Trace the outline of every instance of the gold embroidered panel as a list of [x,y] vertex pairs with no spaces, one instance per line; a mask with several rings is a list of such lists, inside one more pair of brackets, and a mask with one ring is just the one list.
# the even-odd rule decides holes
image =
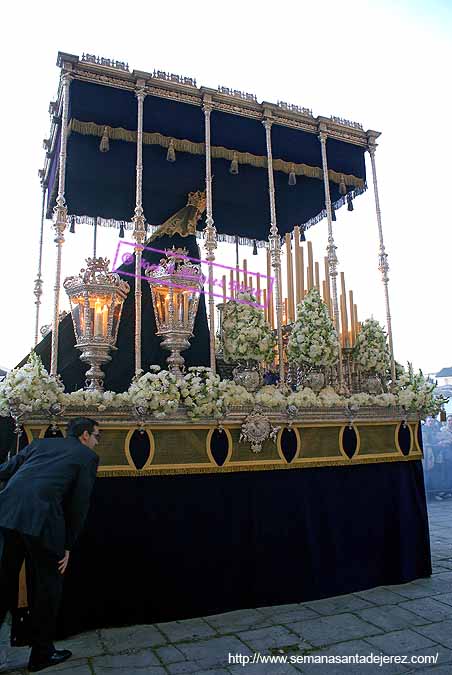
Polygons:
[[[261,452],[253,453],[248,442],[240,441],[240,423],[223,423],[223,457],[219,458],[213,442],[219,428],[215,423],[207,424],[149,424],[142,427],[116,423],[112,420],[101,424],[102,434],[100,442],[96,449],[100,457],[99,477],[199,473],[218,473],[236,471],[265,470],[318,467],[325,466],[352,466],[358,464],[378,462],[419,460],[423,457],[418,440],[418,422],[408,422],[409,448],[404,447],[405,455],[399,444],[399,431],[404,423],[396,420],[386,421],[356,421],[352,424],[326,422],[281,424],[275,442],[268,440],[264,443]],[[146,435],[147,455],[141,463],[141,468],[137,468],[133,438],[136,431]],[[43,437],[49,425],[37,425],[24,426],[29,439]],[[285,429],[293,430],[291,456],[285,452],[282,436]],[[351,429],[356,440],[352,457],[347,455],[344,438]]]

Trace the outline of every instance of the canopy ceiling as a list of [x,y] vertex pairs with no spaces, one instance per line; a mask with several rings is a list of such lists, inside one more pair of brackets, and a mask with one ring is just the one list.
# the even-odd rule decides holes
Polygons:
[[[131,221],[135,205],[137,101],[133,91],[74,79],[70,85],[69,128],[65,194],[69,214],[79,217],[98,217],[111,221]],[[158,225],[186,204],[187,193],[205,189],[204,116],[201,106],[148,94],[144,101],[143,140],[143,208],[148,223]],[[214,222],[220,235],[237,235],[251,239],[267,240],[269,227],[269,207],[265,128],[260,119],[214,110],[211,115],[211,130]],[[316,134],[282,125],[272,124],[272,143],[278,228],[282,234],[291,231],[296,224],[309,226],[325,215],[325,205],[320,144]],[[330,138],[327,145],[331,198],[337,208],[345,202],[338,184],[345,179],[347,191],[353,197],[365,190],[365,147]],[[50,165],[48,184],[48,216],[52,210],[56,196],[59,141],[57,137]],[[108,127],[109,149],[106,153],[99,150],[104,127]],[[167,162],[167,147],[172,140],[175,147],[176,162]],[[238,175],[231,175],[230,167],[234,151],[238,158]],[[289,185],[289,171],[295,169],[297,185]]]

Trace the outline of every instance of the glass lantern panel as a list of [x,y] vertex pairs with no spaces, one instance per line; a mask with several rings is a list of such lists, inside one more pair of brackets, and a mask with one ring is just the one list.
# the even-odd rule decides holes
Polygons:
[[108,322],[109,310],[112,303],[112,294],[99,294],[97,295],[90,295],[89,299],[91,334],[95,337],[99,337],[104,338],[108,337]]
[[155,316],[157,324],[157,328],[168,323],[169,305],[169,290],[167,286],[153,286],[152,289],[153,293],[152,293],[154,304],[154,308]]
[[78,339],[84,336],[85,332],[85,324],[84,301],[84,296],[77,296],[70,298],[72,316],[76,337]]
[[112,335],[113,340],[113,344],[117,344],[116,343],[121,317],[123,305],[123,301],[121,297],[116,297],[113,312]]

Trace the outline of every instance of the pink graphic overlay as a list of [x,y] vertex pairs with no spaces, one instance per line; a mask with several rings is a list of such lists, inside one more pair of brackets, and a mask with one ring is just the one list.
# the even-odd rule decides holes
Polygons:
[[[197,279],[204,277],[208,280],[208,268],[210,264],[214,270],[213,287],[213,296],[228,300],[234,300],[242,304],[247,304],[262,309],[267,308],[273,289],[274,277],[252,271],[192,257],[177,253],[177,258],[189,261],[194,264],[200,265],[201,273]],[[136,277],[135,271],[130,272],[120,269],[122,265],[130,265],[135,263],[134,251],[136,246],[133,242],[119,241],[112,266],[112,271],[124,276]],[[142,272],[140,279],[148,281],[149,277],[145,275],[145,271],[156,270],[160,267],[159,263],[151,263],[143,259],[141,264]],[[235,298],[236,292],[247,292],[257,299],[256,303],[241,299]],[[141,250],[160,254],[162,259],[166,258],[169,251],[143,246]],[[263,290],[260,288],[260,297],[258,297],[257,282],[258,276],[260,283],[264,281],[267,289],[266,303],[263,302]],[[223,276],[226,276],[226,290],[224,290]],[[176,285],[165,281],[163,283],[169,287]],[[247,287],[245,290],[243,280],[246,275]],[[194,288],[185,287],[189,290],[199,290],[198,287]],[[201,292],[208,293],[205,287]],[[194,278],[192,272],[189,278]]]

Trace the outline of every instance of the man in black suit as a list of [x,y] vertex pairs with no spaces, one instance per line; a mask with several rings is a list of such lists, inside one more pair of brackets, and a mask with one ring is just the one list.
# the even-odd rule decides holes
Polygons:
[[99,428],[96,421],[86,418],[77,418],[69,423],[66,438],[51,438],[33,441],[9,461],[0,466],[0,481],[7,481],[0,495],[0,628],[7,612],[17,605],[18,576],[25,556],[31,567],[31,601],[32,647],[28,669],[33,672],[62,662],[71,656],[70,650],[56,650],[53,643],[62,588],[62,578],[67,566],[71,549],[83,526],[88,510],[99,458],[94,451],[99,439]]

